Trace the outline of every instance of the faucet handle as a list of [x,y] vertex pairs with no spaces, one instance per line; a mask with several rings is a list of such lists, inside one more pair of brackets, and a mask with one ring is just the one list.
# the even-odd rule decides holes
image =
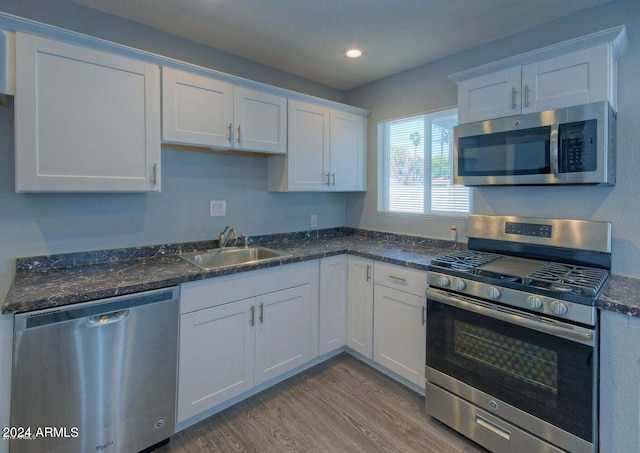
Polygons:
[[227,226],[225,226],[224,230],[219,234],[224,235],[225,235],[229,229],[230,228],[227,224]]

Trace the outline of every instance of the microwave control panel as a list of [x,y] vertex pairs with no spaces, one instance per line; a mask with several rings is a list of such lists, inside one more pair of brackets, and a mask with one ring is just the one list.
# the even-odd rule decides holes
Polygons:
[[562,158],[560,171],[563,173],[571,173],[593,171],[597,170],[597,119],[561,124],[559,127],[559,137],[561,153]]

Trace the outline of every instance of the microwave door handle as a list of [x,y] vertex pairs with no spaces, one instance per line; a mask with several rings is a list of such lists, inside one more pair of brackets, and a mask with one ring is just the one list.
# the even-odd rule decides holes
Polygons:
[[551,129],[550,140],[551,167],[551,171],[553,175],[557,177],[559,174],[559,149],[558,128],[559,128],[558,124],[554,124]]

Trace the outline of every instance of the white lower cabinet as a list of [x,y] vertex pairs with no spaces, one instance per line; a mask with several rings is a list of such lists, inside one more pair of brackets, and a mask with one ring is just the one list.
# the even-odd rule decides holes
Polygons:
[[319,312],[319,354],[321,355],[335,350],[345,346],[346,342],[347,307],[347,255],[339,255],[331,257],[322,258],[320,262],[320,289]]
[[181,423],[192,418],[250,390],[257,385],[264,383],[304,364],[318,356],[318,260],[183,284],[181,288],[181,309],[177,422]]
[[254,386],[254,357],[255,329],[250,322],[250,311],[254,308],[255,298],[244,300],[186,314],[181,316],[180,329],[180,356],[178,421],[183,421],[196,414],[241,394]]
[[[317,356],[317,335],[310,337],[312,331],[310,327],[314,319],[313,310],[317,310],[317,285],[306,284],[285,290],[263,295],[256,298],[255,315],[256,333],[255,362],[255,386],[265,382],[299,366]],[[313,303],[315,290],[315,304]]]
[[600,447],[599,452],[640,452],[640,318],[602,310],[601,315],[600,344]]
[[347,314],[347,335],[346,346],[369,359],[373,359],[373,260],[358,257],[349,255],[348,260],[348,291]]
[[424,388],[426,333],[424,312],[426,301],[424,293],[426,282],[426,276],[424,272],[376,262],[374,294],[373,360],[381,365],[420,387]]

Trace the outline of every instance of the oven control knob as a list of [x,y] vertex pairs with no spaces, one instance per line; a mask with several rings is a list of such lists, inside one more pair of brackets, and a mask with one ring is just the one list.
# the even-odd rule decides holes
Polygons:
[[459,279],[455,278],[457,279],[454,279],[453,284],[454,289],[460,291],[465,289],[466,288],[466,284],[463,280]]
[[541,309],[543,307],[543,303],[542,299],[538,296],[532,295],[527,298],[527,302],[528,306],[532,309],[537,310]]
[[557,301],[553,301],[551,304],[551,309],[553,313],[560,316],[566,314],[568,310],[568,307],[563,302]]
[[501,297],[501,293],[499,289],[495,287],[490,287],[488,291],[488,296],[492,299],[497,299]]
[[450,279],[445,276],[440,276],[438,280],[438,285],[441,286],[445,286],[445,287],[450,285]]

